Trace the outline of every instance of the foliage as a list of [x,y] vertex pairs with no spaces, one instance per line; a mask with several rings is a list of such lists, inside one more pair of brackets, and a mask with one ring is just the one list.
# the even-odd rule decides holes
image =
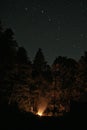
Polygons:
[[79,61],[75,61],[74,59],[65,57],[59,56],[55,59],[52,65],[48,65],[46,61],[43,53],[41,48],[39,48],[34,58],[33,63],[30,60],[24,47],[19,47],[18,44],[14,38],[14,34],[12,30],[13,29],[7,28],[4,32],[1,24],[0,22],[0,74],[0,98],[1,102],[7,102],[8,104],[12,104],[17,101],[18,107],[22,110],[26,111],[30,111],[34,110],[37,111],[37,107],[35,106],[39,106],[40,99],[44,99],[50,107],[50,108],[53,107],[54,103],[54,98],[55,96],[56,103],[56,107],[58,107],[58,109],[63,108],[67,111],[69,107],[69,101],[72,99],[76,100],[80,100],[82,95],[84,98],[84,93],[87,93],[87,52],[84,53],[84,56],[81,56]]

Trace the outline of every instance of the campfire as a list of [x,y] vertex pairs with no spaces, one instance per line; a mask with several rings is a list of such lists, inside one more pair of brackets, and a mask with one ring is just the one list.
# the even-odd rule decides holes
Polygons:
[[46,108],[46,106],[42,106],[44,105],[40,106],[39,106],[38,110],[37,115],[41,116],[45,115],[43,114]]
[[43,116],[43,112],[39,110],[37,113],[37,115],[42,116]]
[[37,115],[42,116],[44,115],[44,111],[46,110],[48,102],[47,104],[47,101],[43,98],[41,98],[39,104],[38,103],[38,108]]

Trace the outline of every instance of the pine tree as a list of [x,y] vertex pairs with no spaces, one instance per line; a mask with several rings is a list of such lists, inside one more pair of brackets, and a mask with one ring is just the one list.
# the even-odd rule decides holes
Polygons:
[[41,48],[39,48],[35,56],[33,64],[35,70],[38,72],[44,71],[46,67],[46,62]]

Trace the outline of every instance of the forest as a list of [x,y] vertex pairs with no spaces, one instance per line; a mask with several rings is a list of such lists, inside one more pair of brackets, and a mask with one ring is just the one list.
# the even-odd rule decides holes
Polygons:
[[83,102],[87,102],[87,55],[87,51],[83,52],[83,56],[80,57],[78,61],[72,58],[68,58],[63,56],[59,56],[55,58],[52,64],[53,65],[49,65],[44,56],[43,51],[40,47],[38,49],[33,60],[31,61],[29,56],[28,55],[26,50],[23,46],[19,46],[17,41],[16,41],[14,37],[14,33],[11,28],[9,28],[3,29],[2,23],[0,21],[0,106],[2,106],[5,104],[12,105],[17,104],[18,107],[20,111],[30,112],[37,113],[39,109],[43,109],[44,113],[49,114],[47,115],[52,115],[53,109],[55,105],[55,110],[57,110],[58,111],[54,113],[57,115],[62,112],[66,112],[70,111],[70,101],[73,100]]

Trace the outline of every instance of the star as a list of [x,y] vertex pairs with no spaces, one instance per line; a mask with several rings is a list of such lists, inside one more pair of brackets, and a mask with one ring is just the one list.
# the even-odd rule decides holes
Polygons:
[[29,8],[25,7],[25,11],[28,11],[28,9]]
[[56,41],[59,41],[60,39],[61,38],[56,38]]
[[51,22],[51,18],[48,18],[48,21]]
[[44,10],[41,10],[42,15],[44,12]]
[[83,32],[81,35],[80,33],[80,37],[83,38],[84,36]]
[[58,31],[62,30],[61,29],[60,24],[58,27]]
[[76,44],[72,44],[72,47],[75,48],[76,48]]

